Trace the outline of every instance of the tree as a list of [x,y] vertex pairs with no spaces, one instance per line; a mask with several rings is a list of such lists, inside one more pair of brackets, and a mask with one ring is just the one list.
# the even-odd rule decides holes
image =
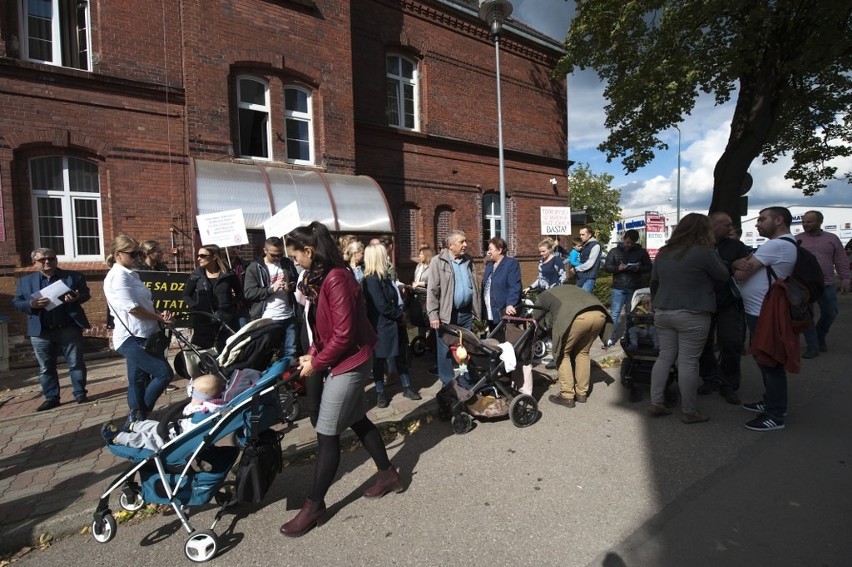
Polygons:
[[608,138],[598,147],[612,160],[620,157],[627,172],[635,172],[654,158],[654,150],[669,148],[656,135],[676,125],[694,106],[699,91],[713,94],[718,105],[737,97],[728,143],[715,168],[711,211],[724,211],[739,220],[739,193],[751,162],[762,154],[763,163],[775,162],[780,155],[791,154],[793,164],[785,176],[807,196],[818,191],[838,173],[827,161],[852,154],[852,4],[847,0],[630,0],[576,0],[577,11],[565,42],[566,53],[553,73],[560,76],[579,68],[593,68],[606,83]]
[[610,187],[614,176],[607,174],[596,174],[592,173],[588,164],[581,164],[570,174],[568,182],[569,201],[573,211],[584,210],[592,220],[588,224],[594,228],[597,235],[598,240],[605,244],[609,241],[611,231],[616,222],[620,219],[621,209],[620,205],[621,191]]

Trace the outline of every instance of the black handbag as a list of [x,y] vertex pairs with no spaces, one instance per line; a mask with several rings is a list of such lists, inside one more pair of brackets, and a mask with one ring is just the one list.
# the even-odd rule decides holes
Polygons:
[[162,356],[165,351],[169,346],[171,341],[170,337],[166,334],[164,330],[160,329],[157,333],[147,338],[144,346],[144,350],[151,355]]

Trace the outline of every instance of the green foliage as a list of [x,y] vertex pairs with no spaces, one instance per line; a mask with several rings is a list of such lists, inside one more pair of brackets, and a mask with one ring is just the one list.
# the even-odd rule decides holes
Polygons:
[[621,196],[620,190],[610,187],[613,176],[606,174],[596,174],[592,173],[588,164],[579,164],[571,173],[569,179],[569,201],[573,211],[584,209],[593,220],[590,224],[595,230],[599,241],[604,245],[609,241],[611,231],[615,224],[620,219],[621,209],[619,204]]
[[852,3],[846,0],[706,0],[701,2],[674,0],[576,0],[577,11],[565,42],[566,54],[553,73],[556,77],[577,69],[592,68],[608,83],[604,94],[608,100],[606,125],[611,135],[599,147],[611,160],[621,158],[627,172],[634,172],[654,159],[654,151],[669,148],[657,135],[679,123],[693,109],[699,92],[712,93],[718,105],[737,97],[728,145],[715,170],[714,203],[726,203],[714,210],[726,210],[737,202],[739,184],[753,160],[762,155],[764,164],[788,153],[794,163],[785,176],[806,194],[813,194],[838,172],[828,161],[834,158],[852,155],[852,31]]
[[613,275],[602,271],[601,270],[595,283],[594,293],[601,303],[609,309],[611,306],[611,295],[613,279]]

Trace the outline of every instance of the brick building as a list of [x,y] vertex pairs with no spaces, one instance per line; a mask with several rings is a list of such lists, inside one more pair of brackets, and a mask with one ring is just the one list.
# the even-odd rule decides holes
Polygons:
[[[36,246],[50,246],[59,252],[60,266],[85,272],[94,296],[87,306],[95,335],[104,336],[105,307],[100,290],[110,239],[120,233],[159,241],[174,252],[171,264],[179,271],[190,270],[198,240],[194,215],[219,207],[246,208],[246,223],[254,242],[262,241],[261,221],[293,199],[293,190],[309,196],[321,186],[339,199],[380,186],[388,221],[371,228],[397,232],[400,273],[409,274],[420,243],[435,245],[451,227],[467,230],[473,255],[480,255],[499,215],[494,45],[477,13],[477,0],[221,0],[166,0],[141,4],[127,0],[9,0],[0,6],[0,191],[0,315],[10,315],[11,345],[25,345],[23,317],[10,308],[16,276],[30,268],[29,252]],[[500,42],[508,233],[512,252],[525,262],[526,280],[534,273],[540,206],[565,204],[565,84],[549,76],[561,50],[559,43],[510,20]],[[336,207],[351,214],[374,204],[369,200]],[[340,231],[368,234],[372,229],[340,221]],[[250,247],[234,251],[247,260],[257,251]],[[547,180],[560,179],[556,190]]]

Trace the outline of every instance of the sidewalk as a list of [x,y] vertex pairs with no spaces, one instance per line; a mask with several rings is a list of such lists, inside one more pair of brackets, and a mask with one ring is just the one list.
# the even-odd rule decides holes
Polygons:
[[[125,362],[121,356],[88,360],[88,403],[74,403],[66,370],[60,366],[62,406],[42,413],[34,411],[43,400],[37,377],[37,368],[14,369],[3,376],[0,383],[0,534],[0,554],[34,544],[45,532],[58,539],[76,533],[91,524],[91,515],[104,488],[127,465],[127,461],[113,456],[105,447],[99,431],[106,421],[123,421],[127,416]],[[439,379],[428,375],[427,369],[434,364],[434,354],[429,353],[412,361],[412,385],[422,394],[422,401],[412,401],[402,396],[398,384],[389,385],[386,390],[392,397],[388,408],[370,410],[369,416],[380,428],[389,429],[400,423],[427,418],[438,411],[434,396],[440,388]],[[280,426],[287,431],[282,444],[286,462],[312,449],[315,443],[315,433],[306,417],[289,426]],[[173,382],[179,390],[163,394],[156,412],[185,398],[186,380],[178,378]],[[597,341],[591,353],[594,360],[621,355],[620,348],[604,352]],[[534,369],[541,380],[556,373],[540,364]],[[368,399],[374,401],[372,394],[368,392]]]

